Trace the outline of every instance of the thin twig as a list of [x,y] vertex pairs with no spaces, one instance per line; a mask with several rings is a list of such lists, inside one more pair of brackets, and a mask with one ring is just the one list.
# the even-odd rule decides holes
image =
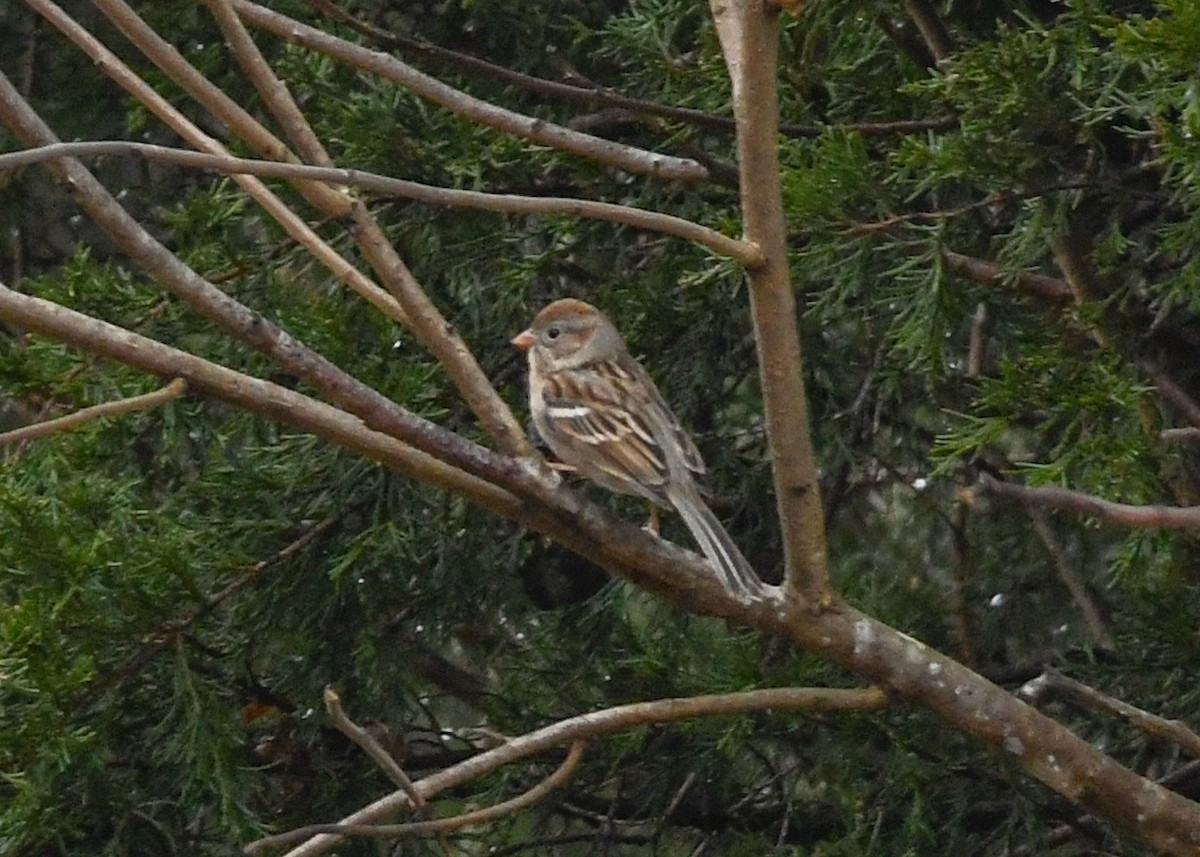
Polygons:
[[953,269],[981,283],[1011,283],[1017,290],[1046,301],[1056,306],[1065,306],[1073,303],[1074,297],[1069,285],[1063,280],[1030,272],[1021,272],[1013,274],[996,263],[962,254],[942,248],[942,259]]
[[1136,707],[1071,678],[1053,668],[1046,668],[1040,676],[1025,684],[1019,694],[1036,702],[1048,691],[1057,693],[1101,711],[1120,717],[1148,734],[1167,740],[1177,745],[1194,757],[1200,758],[1200,736],[1180,720],[1169,720]]
[[336,691],[332,686],[326,686],[323,695],[325,706],[332,725],[348,737],[366,753],[410,799],[415,810],[420,811],[427,804],[411,780],[392,756],[371,736],[369,732],[352,721],[346,714]]
[[488,823],[507,815],[512,815],[541,801],[552,791],[562,785],[574,772],[582,758],[585,741],[579,738],[571,744],[565,759],[549,777],[520,795],[489,807],[441,819],[397,824],[324,824],[310,825],[250,843],[244,848],[244,853],[252,855],[266,848],[284,846],[320,835],[356,836],[382,838],[416,835],[441,834]]
[[405,198],[436,205],[463,207],[505,214],[550,214],[593,218],[669,235],[695,242],[750,269],[762,266],[762,253],[756,245],[748,241],[731,237],[686,219],[628,206],[582,199],[498,194],[436,187],[349,168],[334,168],[237,157],[127,141],[91,141],[85,142],[57,143],[0,155],[0,169],[11,169],[65,157],[137,156],[152,162],[169,163],[231,175],[248,175],[327,182],[336,185],[359,187],[384,196]]
[[1132,528],[1187,530],[1200,530],[1200,506],[1174,507],[1155,505],[1140,506],[1114,502],[1081,492],[1055,486],[1032,487],[1001,481],[985,473],[975,487],[975,493],[981,496],[993,496],[1030,508],[1050,508],[1063,509],[1094,517],[1109,523]]
[[389,55],[364,48],[247,0],[231,0],[237,13],[248,23],[271,32],[280,38],[335,58],[395,82],[416,95],[441,106],[462,117],[547,147],[564,151],[631,172],[666,179],[689,181],[705,181],[708,172],[695,161],[656,153],[579,132],[485,102],[419,71]]
[[1090,631],[1095,644],[1109,651],[1115,651],[1116,645],[1103,610],[1091,592],[1078,568],[1070,561],[1046,519],[1046,515],[1038,508],[1027,510],[1034,529],[1053,561],[1059,577],[1068,590]]
[[230,597],[261,577],[264,571],[281,564],[298,553],[341,521],[348,509],[343,507],[307,529],[298,537],[271,556],[245,567],[240,574],[220,589],[206,598],[201,605],[161,625],[148,635],[148,641],[120,666],[91,682],[71,699],[70,707],[75,710],[90,704],[99,694],[136,676],[170,645],[189,632],[198,621],[209,614]]
[[61,417],[29,425],[0,434],[0,447],[47,436],[70,429],[89,421],[105,417],[121,415],[134,411],[158,407],[184,394],[187,389],[187,382],[177,377],[164,387],[154,392],[91,406]]

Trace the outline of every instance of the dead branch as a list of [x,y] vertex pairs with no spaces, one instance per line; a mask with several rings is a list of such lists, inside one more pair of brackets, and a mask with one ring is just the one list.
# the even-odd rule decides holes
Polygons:
[[[26,0],[27,4],[70,39],[103,71],[175,132],[200,150],[217,156],[229,156],[225,147],[199,129],[81,26],[49,0]],[[289,235],[340,280],[386,315],[403,324],[406,320],[402,309],[394,298],[350,264],[263,184],[251,175],[235,176],[235,181],[272,216]],[[47,125],[20,99],[21,122],[26,129],[17,135],[27,145],[33,147],[54,144],[59,142]],[[310,183],[301,183],[299,190],[327,202],[338,216],[344,216],[348,201],[343,195],[331,193],[325,185]],[[284,149],[282,144],[267,133],[263,146],[276,154]],[[15,120],[10,115],[3,118],[12,126]]]
[[1200,405],[1182,388],[1163,372],[1150,366],[1143,366],[1154,380],[1157,391],[1162,398],[1175,407],[1191,426],[1200,427]]
[[372,430],[348,413],[272,383],[248,376],[42,299],[18,293],[0,284],[0,318],[40,334],[163,377],[184,379],[191,390],[301,428],[345,448],[353,450],[408,476],[463,493],[488,507],[501,508],[516,503],[516,499],[506,491],[390,437]]
[[985,283],[1010,283],[1018,290],[1048,302],[1055,306],[1067,306],[1074,302],[1074,297],[1070,287],[1063,280],[1024,271],[1011,276],[1001,265],[985,260],[960,254],[943,248],[941,257],[951,268],[978,282]]
[[105,417],[121,415],[134,411],[155,408],[183,395],[188,388],[184,379],[174,379],[164,387],[154,392],[95,405],[61,417],[29,425],[0,434],[0,447],[47,436],[76,427],[86,422]]
[[[401,307],[398,318],[411,329],[437,359],[476,416],[506,453],[529,454],[531,448],[524,432],[491,385],[460,336],[433,305],[368,213],[359,205],[350,203],[349,211],[358,225],[355,235],[367,261],[391,293]],[[200,74],[180,53],[142,20],[123,0],[97,0],[96,4],[135,45],[204,106],[259,151],[269,156],[291,158],[283,144],[241,107]],[[130,71],[117,82],[145,97],[138,99],[194,145],[208,150],[217,144],[181,116]],[[297,189],[329,216],[345,216],[349,197],[323,184],[300,184]],[[278,200],[268,196],[268,212],[283,224],[302,222]],[[67,18],[87,43],[98,43]],[[49,0],[27,0],[30,4],[49,5]],[[38,142],[56,142],[51,134]],[[257,182],[257,178],[241,177],[241,182]]]
[[1093,641],[1097,646],[1110,651],[1116,651],[1115,643],[1104,611],[1091,592],[1078,568],[1070,561],[1041,510],[1031,508],[1028,512],[1036,533],[1052,559],[1060,579],[1068,590],[1091,633]]
[[1167,442],[1185,442],[1195,444],[1200,444],[1200,428],[1194,427],[1183,427],[1163,430],[1160,434],[1161,439]]
[[1040,701],[1047,693],[1055,693],[1103,712],[1117,716],[1150,735],[1167,740],[1177,745],[1194,757],[1200,759],[1200,736],[1179,720],[1169,720],[1141,709],[1069,677],[1054,668],[1046,668],[1042,674],[1024,685],[1018,692],[1035,703]]
[[[449,433],[443,432],[337,367],[264,318],[200,277],[149,234],[81,164],[72,158],[50,162],[47,167],[71,188],[79,204],[121,250],[158,282],[236,338],[271,357],[290,372],[308,382],[337,405],[358,415],[369,426],[395,435],[419,448],[443,446],[437,455],[450,462],[466,450]],[[57,142],[48,128],[16,92],[6,78],[0,75],[0,115],[29,145]],[[475,464],[487,467],[489,462],[480,459]]]
[[1187,530],[1200,530],[1200,506],[1174,507],[1155,505],[1141,506],[1114,502],[1081,492],[1055,486],[1032,487],[1001,481],[984,473],[974,489],[976,495],[982,497],[995,497],[1031,509],[1043,508],[1062,509],[1093,517],[1105,522],[1125,527],[1137,528]]

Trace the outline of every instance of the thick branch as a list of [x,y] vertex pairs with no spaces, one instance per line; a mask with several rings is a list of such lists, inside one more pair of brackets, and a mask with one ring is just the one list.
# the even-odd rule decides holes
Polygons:
[[[288,390],[225,369],[64,308],[0,287],[0,317],[28,329],[167,377],[184,377],[192,389],[310,432],[403,472],[457,492],[486,508],[530,526],[598,564],[672,600],[691,612],[721,615],[782,636],[921,705],[999,753],[1006,754],[1034,776],[1085,809],[1168,854],[1194,857],[1200,846],[1200,807],[1134,774],[1058,724],[951,659],[839,602],[815,613],[797,602],[740,604],[731,599],[700,558],[611,517],[565,490],[552,490],[515,467],[508,481],[522,492],[514,494],[446,466],[364,426],[353,417]],[[372,805],[348,820],[356,823],[383,818],[404,805],[404,799],[393,797]],[[872,693],[882,705],[884,696],[875,690],[844,698],[835,691],[811,691],[826,703],[866,707]],[[751,707],[729,705],[728,712],[787,706],[787,691],[758,691],[783,695],[767,703],[759,696]],[[514,748],[527,747],[515,741],[483,756],[504,765]],[[555,732],[537,733],[553,747],[586,733]],[[473,770],[455,767],[450,786],[474,778]],[[679,711],[695,711],[695,700],[678,701]],[[300,853],[319,853],[331,845],[326,844]],[[576,724],[599,715],[583,715]]]
[[950,658],[848,606],[839,604],[819,613],[806,615],[794,609],[779,620],[778,632],[905,699],[920,704],[952,726],[970,734],[1066,798],[1134,838],[1166,854],[1193,857],[1200,853],[1200,806],[1126,768],[1045,715]]
[[[471,409],[505,452],[526,454],[530,447],[522,429],[493,388],[463,341],[420,288],[389,243],[376,240],[369,243],[359,242],[364,255],[394,297],[382,296],[399,309],[393,316],[409,327],[438,360]],[[248,113],[205,78],[121,0],[96,0],[96,4],[137,47],[211,112],[259,151],[271,157],[286,153],[286,147]],[[224,150],[183,117],[128,70],[115,78],[183,137],[199,147],[224,154]],[[353,213],[368,237],[380,235],[379,227],[342,193],[322,184],[301,183],[297,188],[330,217]],[[308,229],[293,213],[271,196],[266,202],[256,197],[285,228]],[[58,17],[65,17],[47,0],[26,0],[33,5],[51,7]],[[71,37],[82,45],[97,42],[85,33]],[[72,30],[82,30],[68,18],[60,27],[69,24]],[[238,177],[239,182],[258,182],[251,177]],[[55,142],[52,134],[38,142]],[[356,276],[365,280],[359,272],[350,268]]]
[[[364,408],[365,420],[274,384],[242,374],[53,303],[0,286],[0,320],[166,378],[182,377],[192,390],[308,432],[378,462],[403,475],[458,493],[488,510],[538,531],[603,567],[657,594],[671,593],[685,601],[694,612],[748,620],[749,610],[732,599],[711,573],[711,567],[697,555],[624,522],[549,480],[527,462],[506,458],[421,419],[364,386],[363,396],[377,396],[381,401],[359,398],[355,391],[345,391],[349,399]],[[414,440],[413,446],[395,439],[401,435]],[[380,433],[372,424],[388,427],[389,434]],[[297,342],[286,340],[291,349],[301,349]],[[414,445],[434,451],[430,455]]]
[[831,598],[822,506],[810,429],[795,297],[788,271],[786,221],[783,212],[780,168],[777,149],[778,114],[776,87],[776,60],[779,34],[778,13],[753,0],[712,0],[711,6],[732,83],[738,142],[741,196],[745,237],[761,248],[766,263],[747,274],[756,339],[767,432],[773,465],[777,505],[785,551],[786,587],[813,605],[827,603]]
[[[273,358],[285,369],[310,384],[338,406],[359,416],[366,424],[477,474],[496,466],[496,459],[480,455],[477,449],[445,441],[449,436],[318,355],[256,312],[250,310],[188,268],[123,209],[113,196],[75,159],[61,159],[50,163],[47,168],[72,189],[81,207],[123,252],[164,286],[237,339]],[[57,142],[29,105],[16,93],[7,79],[0,75],[0,114],[30,146]],[[461,458],[465,451],[474,463]]]
[[160,376],[183,379],[192,390],[303,429],[336,444],[384,464],[405,475],[461,493],[490,508],[511,510],[518,500],[503,489],[438,460],[391,437],[372,430],[348,413],[277,385],[239,373],[110,324],[44,300],[18,293],[0,284],[0,317],[30,332],[37,333]]
[[1180,507],[1156,506],[1139,506],[1110,501],[1074,490],[1053,486],[1032,487],[1001,481],[985,475],[974,489],[980,497],[993,496],[1031,509],[1044,508],[1064,509],[1097,518],[1103,521],[1124,527],[1200,531],[1200,506]]

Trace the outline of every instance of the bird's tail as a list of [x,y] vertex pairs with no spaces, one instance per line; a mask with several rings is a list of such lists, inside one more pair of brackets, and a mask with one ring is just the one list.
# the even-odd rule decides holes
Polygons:
[[716,570],[725,588],[743,602],[761,597],[763,585],[760,579],[721,524],[701,498],[694,496],[679,499],[674,505],[706,557]]

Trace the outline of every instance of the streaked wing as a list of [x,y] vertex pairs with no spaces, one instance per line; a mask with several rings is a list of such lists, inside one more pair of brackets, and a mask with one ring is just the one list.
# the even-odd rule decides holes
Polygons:
[[[677,424],[651,384],[648,397],[640,371],[622,361],[610,361],[576,368],[547,376],[543,394],[547,416],[562,440],[587,457],[587,465],[607,477],[611,487],[631,493],[653,494],[658,499],[669,478],[669,464],[655,436]],[[640,485],[645,491],[635,490]]]

